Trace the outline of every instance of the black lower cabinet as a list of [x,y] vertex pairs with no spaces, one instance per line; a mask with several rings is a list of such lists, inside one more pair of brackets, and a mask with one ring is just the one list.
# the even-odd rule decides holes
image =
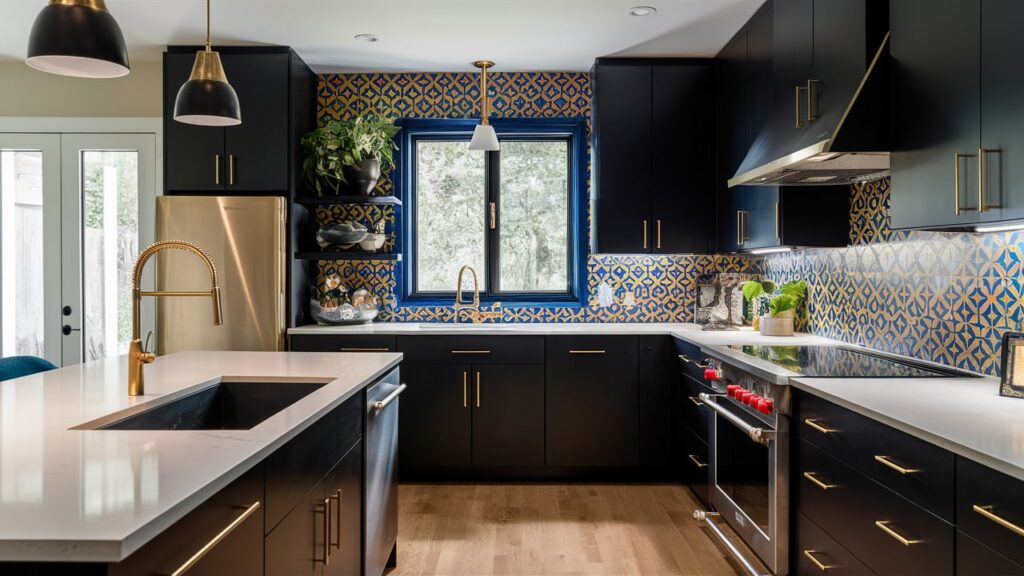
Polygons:
[[961,576],[995,576],[1018,575],[1024,574],[1024,566],[1015,563],[1009,559],[960,531],[956,533],[956,550],[957,554],[956,573]]
[[329,501],[324,497],[326,482],[322,479],[310,491],[284,518],[266,537],[266,576],[302,576],[323,574],[328,553],[327,530],[329,523]]
[[472,450],[472,462],[474,466],[542,466],[544,462],[544,367],[540,365],[481,365],[473,367]]
[[671,421],[672,377],[678,362],[675,357],[673,339],[669,336],[640,336],[638,340],[639,352],[639,400],[641,417],[639,427],[639,452],[640,464],[644,467],[667,473],[674,464],[666,456],[669,452],[671,437]]
[[701,504],[706,508],[710,507],[708,449],[707,444],[687,429],[682,429],[678,436],[678,448],[675,452],[675,456],[681,462],[683,483],[687,485],[696,496]]
[[399,422],[399,435],[401,439],[401,449],[399,453],[399,468],[403,471],[418,467],[444,467],[469,466],[472,462],[472,447],[471,443],[472,417],[470,406],[471,366],[467,364],[414,364],[402,366],[403,380],[408,387],[402,396],[401,415]]
[[638,464],[638,423],[639,411],[637,338],[621,336],[549,336],[547,340],[546,361],[546,461],[549,466],[634,466]]
[[329,540],[328,545],[329,559],[324,572],[329,575],[346,576],[360,574],[363,543],[362,531],[363,475],[363,444],[359,441],[327,477],[325,481],[325,500],[329,501]]
[[798,545],[792,563],[795,573],[802,576],[819,575],[823,572],[831,575],[848,576],[871,574],[870,570],[851,553],[833,539],[803,514],[796,514],[796,531]]

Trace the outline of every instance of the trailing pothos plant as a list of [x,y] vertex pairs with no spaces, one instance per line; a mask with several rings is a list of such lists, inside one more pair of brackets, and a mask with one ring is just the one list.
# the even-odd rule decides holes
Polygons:
[[377,159],[382,173],[394,169],[394,151],[398,150],[393,138],[401,129],[390,120],[371,117],[359,117],[353,120],[332,121],[304,135],[300,141],[304,153],[303,172],[307,185],[321,195],[327,190],[337,195],[342,184],[346,183],[343,166],[353,166],[366,159]]
[[787,282],[778,287],[771,281],[749,281],[744,284],[742,289],[744,298],[749,301],[769,293],[769,312],[772,317],[777,316],[784,312],[796,310],[806,296],[807,284],[804,280]]

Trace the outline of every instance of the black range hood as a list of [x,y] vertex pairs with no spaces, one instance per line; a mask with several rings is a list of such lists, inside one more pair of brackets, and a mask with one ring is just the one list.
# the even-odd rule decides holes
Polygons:
[[[727,181],[729,186],[774,186],[778,185],[817,186],[839,185],[880,179],[890,174],[888,85],[889,61],[888,51],[889,35],[886,34],[865,71],[862,79],[845,107],[834,106],[825,110],[802,130],[792,130],[793,115],[774,114],[757,136],[735,175]],[[809,85],[807,89],[827,89]]]

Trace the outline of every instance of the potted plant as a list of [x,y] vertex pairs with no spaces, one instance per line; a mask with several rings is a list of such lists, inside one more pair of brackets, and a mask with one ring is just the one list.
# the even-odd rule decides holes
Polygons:
[[393,139],[400,129],[389,120],[370,117],[360,117],[353,120],[333,121],[306,134],[300,141],[304,153],[303,172],[307,185],[321,195],[328,191],[334,194],[370,195],[378,183],[382,171],[390,171],[395,167],[393,153],[397,148]]
[[801,280],[789,282],[776,288],[774,283],[770,282],[748,281],[743,286],[743,294],[745,299],[752,302],[757,298],[770,293],[768,299],[768,314],[760,317],[760,334],[767,336],[792,336],[794,332],[794,320],[796,310],[806,296],[807,283]]

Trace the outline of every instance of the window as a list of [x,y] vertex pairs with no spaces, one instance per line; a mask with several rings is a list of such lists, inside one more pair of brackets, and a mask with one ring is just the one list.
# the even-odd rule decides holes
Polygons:
[[585,211],[580,211],[579,185],[584,152],[585,126],[582,121],[494,121],[502,150],[495,152],[472,151],[467,147],[476,121],[456,120],[403,121],[404,136],[402,180],[406,213],[404,297],[408,299],[439,299],[453,296],[458,270],[467,263],[478,272],[481,298],[506,301],[526,300],[569,301],[579,299],[581,250],[580,231],[585,224]]

